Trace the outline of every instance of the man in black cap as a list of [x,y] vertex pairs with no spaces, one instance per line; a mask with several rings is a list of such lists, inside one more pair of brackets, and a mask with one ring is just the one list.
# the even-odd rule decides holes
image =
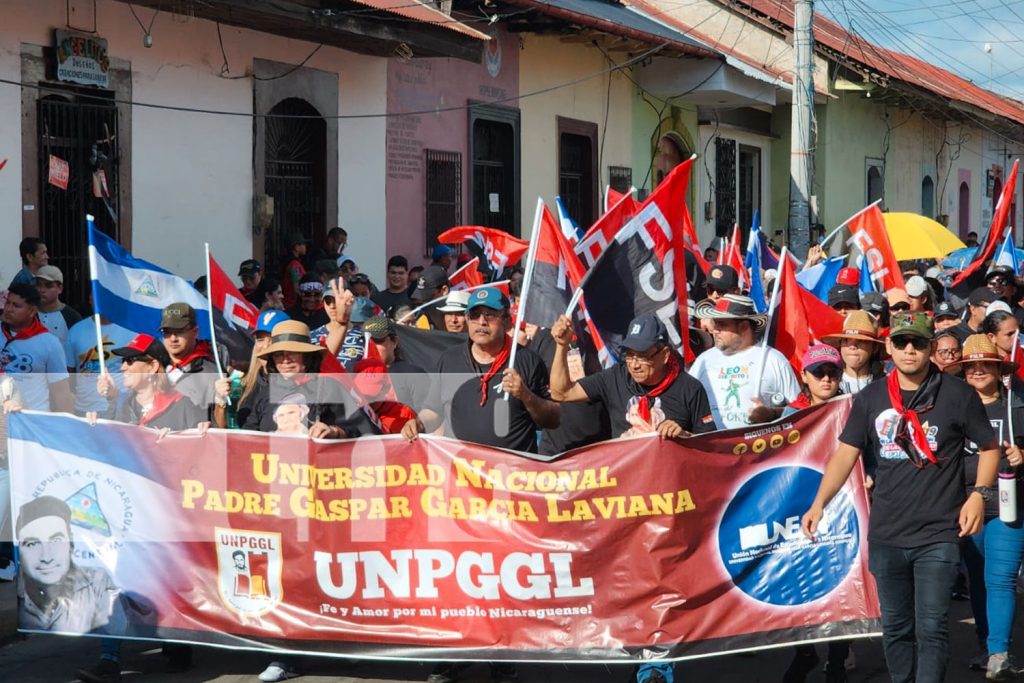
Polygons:
[[239,291],[244,297],[258,309],[262,307],[262,302],[258,301],[256,293],[262,278],[262,267],[259,261],[252,259],[245,259],[239,266],[238,275],[241,281],[242,285]]
[[968,336],[980,333],[981,324],[985,317],[988,305],[997,300],[998,296],[988,287],[979,287],[972,290],[968,298],[966,309],[966,319],[949,329],[956,335],[962,345]]
[[[416,287],[412,291],[410,299],[415,306],[446,296],[449,292],[449,283],[447,273],[441,266],[433,265],[425,269],[417,281]],[[444,302],[437,302],[423,310],[420,316],[416,319],[415,326],[421,329],[445,330],[444,314],[437,310]]]
[[829,306],[838,312],[843,315],[851,311],[861,309],[858,287],[846,284],[836,284],[830,288],[828,295],[828,302]]
[[508,298],[497,288],[487,287],[473,291],[467,306],[469,345],[458,344],[442,354],[437,365],[428,400],[429,408],[420,411],[418,421],[407,423],[402,432],[407,439],[414,440],[419,432],[431,432],[444,421],[446,435],[463,440],[524,452],[537,453],[536,430],[558,427],[560,416],[559,405],[549,398],[548,379],[544,363],[537,354],[524,347],[517,348],[514,368],[508,368],[513,342],[508,333],[512,326]]
[[571,375],[568,360],[569,345],[573,334],[570,319],[562,315],[552,326],[551,335],[556,345],[550,376],[552,398],[561,402],[576,402],[589,401],[602,403],[610,418],[613,438],[655,432],[662,436],[671,438],[715,430],[715,425],[707,395],[699,381],[686,374],[682,360],[669,345],[665,325],[653,314],[644,314],[632,320],[620,350],[621,364],[576,380]]
[[[713,303],[718,301],[727,294],[741,294],[738,272],[729,265],[713,265],[709,270],[704,283],[704,290],[706,297],[702,301],[709,301]],[[709,321],[700,320],[700,329],[709,334],[713,328]]]
[[889,306],[887,298],[885,294],[880,292],[865,292],[861,297],[861,308],[872,316],[879,328],[887,328],[889,324]]
[[1006,302],[1012,307],[1016,306],[1015,296],[1016,290],[1016,275],[1012,267],[1004,265],[993,265],[986,274],[985,281],[987,287],[1000,299]]
[[218,377],[218,372],[209,341],[200,339],[195,310],[188,303],[173,303],[163,309],[160,329],[164,346],[172,362],[167,367],[167,376],[174,388],[202,409],[212,408],[215,401],[215,382]]
[[960,313],[951,302],[944,301],[935,306],[933,318],[936,334],[943,331],[957,326],[960,321]]
[[740,294],[739,278],[736,270],[730,266],[726,265],[713,265],[709,270],[705,280],[705,288],[706,298],[716,303],[723,296],[727,294]]

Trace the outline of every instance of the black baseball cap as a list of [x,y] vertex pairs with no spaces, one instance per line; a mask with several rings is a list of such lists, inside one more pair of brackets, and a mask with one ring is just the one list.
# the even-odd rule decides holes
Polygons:
[[992,291],[986,287],[978,287],[971,291],[968,300],[968,304],[975,306],[985,306],[997,300],[997,296]]
[[709,270],[705,282],[706,287],[721,291],[729,291],[738,288],[739,284],[739,279],[737,271],[729,265],[714,265]]
[[630,322],[627,335],[620,346],[622,350],[645,351],[658,344],[666,341],[667,333],[665,326],[655,314],[649,313],[635,318]]
[[960,314],[959,312],[953,304],[947,301],[944,301],[935,306],[933,318],[936,321],[942,318],[958,318]]
[[424,269],[417,281],[417,285],[410,296],[411,300],[419,302],[428,300],[433,292],[438,289],[449,284],[447,273],[443,267],[433,265]]
[[831,308],[840,304],[849,304],[859,308],[861,305],[858,288],[850,285],[838,284],[830,288],[828,295],[828,303]]
[[252,275],[262,272],[262,267],[259,261],[254,259],[248,259],[240,262],[238,276]]

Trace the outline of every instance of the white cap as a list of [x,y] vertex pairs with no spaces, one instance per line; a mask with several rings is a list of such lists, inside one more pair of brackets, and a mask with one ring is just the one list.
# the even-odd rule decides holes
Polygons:
[[438,307],[438,312],[450,313],[465,313],[470,296],[470,292],[466,291],[454,291],[449,294],[445,301],[444,306]]
[[1004,311],[1007,313],[1012,313],[1012,309],[1010,307],[1005,301],[1001,300],[996,300],[988,305],[986,309],[986,316],[996,311]]
[[936,279],[942,274],[942,269],[938,266],[931,266],[925,273],[925,277]]
[[908,296],[919,297],[926,293],[929,288],[925,280],[920,276],[915,275],[907,279],[905,285],[905,290]]

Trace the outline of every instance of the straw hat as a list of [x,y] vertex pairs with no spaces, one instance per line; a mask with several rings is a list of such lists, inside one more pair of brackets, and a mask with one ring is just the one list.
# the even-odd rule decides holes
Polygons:
[[948,365],[944,368],[944,372],[951,372],[952,368],[963,366],[969,363],[984,362],[994,362],[1000,364],[1000,374],[1005,375],[1015,372],[1018,367],[1017,363],[1003,359],[993,342],[984,334],[969,335],[963,345],[961,359]]
[[870,314],[863,310],[853,310],[846,315],[843,325],[843,332],[823,337],[822,341],[829,344],[838,345],[842,339],[854,339],[874,342],[879,344],[883,343],[878,334],[878,328]]
[[325,351],[324,347],[310,343],[310,331],[307,325],[301,322],[293,320],[286,320],[275,325],[271,333],[271,345],[257,355],[261,357],[268,357],[279,351],[290,351],[304,353],[319,353]]

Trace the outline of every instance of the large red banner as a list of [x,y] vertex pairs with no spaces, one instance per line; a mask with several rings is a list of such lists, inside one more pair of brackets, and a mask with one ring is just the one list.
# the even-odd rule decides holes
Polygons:
[[[675,659],[816,639],[854,637],[878,632],[876,589],[866,569],[867,499],[858,470],[827,510],[819,539],[811,544],[798,530],[850,406],[848,398],[773,424],[675,441],[649,437],[604,442],[545,462],[512,452],[441,438],[422,438],[411,445],[394,436],[328,443],[292,436],[220,431],[158,439],[150,430],[110,423],[93,426],[69,416],[17,414],[10,420],[13,506],[16,517],[41,497],[53,497],[70,507],[75,548],[69,573],[108,577],[126,599],[117,619],[95,619],[80,627],[31,620],[31,595],[21,597],[20,628],[188,641],[361,656],[431,659],[492,659],[630,660],[650,651]],[[34,577],[30,560],[22,563],[27,582]]]

